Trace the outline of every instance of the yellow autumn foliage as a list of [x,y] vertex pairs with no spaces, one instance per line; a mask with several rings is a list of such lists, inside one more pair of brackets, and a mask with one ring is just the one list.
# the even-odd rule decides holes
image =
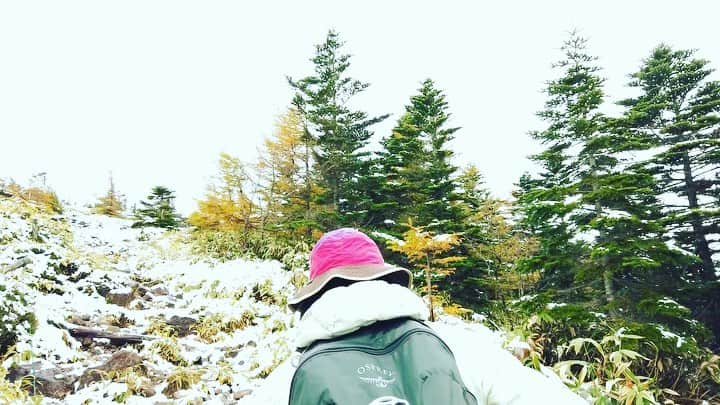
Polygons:
[[9,184],[0,184],[0,194],[19,198],[23,200],[34,204],[44,210],[57,213],[62,213],[63,209],[58,197],[56,193],[52,190],[38,187],[23,187],[16,183],[12,182]]
[[313,148],[312,139],[307,135],[301,113],[292,108],[278,117],[272,137],[266,138],[259,152],[259,158],[255,167],[258,177],[257,193],[262,201],[262,209],[261,222],[262,226],[275,225],[273,230],[291,238],[302,237],[312,237],[314,218],[320,209],[314,201],[316,196],[322,192],[313,173]]
[[256,227],[258,222],[257,207],[248,196],[244,188],[249,181],[249,177],[241,161],[227,153],[222,153],[219,160],[220,172],[217,178],[217,183],[210,186],[205,199],[199,201],[197,210],[191,214],[188,220],[189,224],[203,230],[226,231],[248,231]]
[[454,270],[450,265],[464,258],[459,256],[441,256],[460,243],[460,236],[456,234],[445,234],[437,235],[420,227],[414,226],[410,220],[407,225],[409,229],[403,234],[403,240],[391,240],[387,242],[389,248],[406,256],[411,263],[424,271],[426,280],[424,290],[428,296],[430,315],[430,319],[434,320],[433,300],[432,296],[434,288],[432,282],[432,276],[445,276],[451,274]]

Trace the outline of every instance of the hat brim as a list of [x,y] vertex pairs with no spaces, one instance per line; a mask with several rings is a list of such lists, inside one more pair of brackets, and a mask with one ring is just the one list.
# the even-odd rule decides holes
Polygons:
[[316,278],[298,290],[294,297],[288,301],[288,307],[294,311],[302,307],[304,303],[312,299],[318,294],[333,280],[338,279],[352,281],[368,281],[377,279],[394,274],[402,276],[407,276],[407,279],[402,278],[400,284],[408,287],[412,287],[412,273],[406,269],[400,267],[387,264],[367,264],[363,265],[340,266],[331,269]]

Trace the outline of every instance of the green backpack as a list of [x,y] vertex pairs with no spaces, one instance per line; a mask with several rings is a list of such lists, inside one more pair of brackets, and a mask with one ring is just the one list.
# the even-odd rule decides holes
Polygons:
[[416,320],[402,318],[385,321],[380,321],[337,339],[316,342],[304,352],[293,377],[290,392],[289,405],[438,405],[477,405],[477,400],[465,386],[458,371],[453,354],[445,343],[426,325]]

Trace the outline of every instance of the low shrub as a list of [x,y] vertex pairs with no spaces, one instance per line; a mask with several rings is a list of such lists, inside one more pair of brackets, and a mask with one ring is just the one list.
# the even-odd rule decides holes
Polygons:
[[595,312],[589,307],[575,303],[552,303],[550,293],[525,297],[490,313],[489,324],[506,332],[508,337],[529,343],[530,352],[525,358],[526,364],[538,368],[542,365],[553,366],[572,388],[598,399],[599,403],[634,401],[638,403],[655,403],[659,401],[696,400],[716,401],[720,396],[718,360],[702,343],[708,341],[709,334],[700,323],[693,320],[688,309],[670,299],[663,297],[648,297],[638,302],[638,308],[631,314],[619,314]]
[[19,291],[15,289],[9,289],[0,283],[0,319],[4,320],[0,324],[0,356],[4,355],[10,347],[14,345],[20,336],[26,335],[34,333],[37,326],[37,321],[32,311],[32,307],[24,295]]
[[159,355],[163,359],[173,364],[181,366],[188,366],[187,361],[183,357],[178,343],[175,338],[166,338],[153,342],[150,347],[150,350]]
[[203,256],[208,256],[222,261],[226,261],[243,258],[281,261],[287,269],[306,268],[308,263],[308,255],[311,249],[311,243],[304,240],[288,240],[275,236],[271,233],[261,233],[257,231],[251,233],[223,231],[200,230],[192,233],[192,249],[194,253]]
[[172,396],[175,392],[191,388],[194,385],[200,382],[201,378],[204,373],[200,370],[195,370],[185,367],[178,367],[167,377],[167,385],[163,392],[166,396]]

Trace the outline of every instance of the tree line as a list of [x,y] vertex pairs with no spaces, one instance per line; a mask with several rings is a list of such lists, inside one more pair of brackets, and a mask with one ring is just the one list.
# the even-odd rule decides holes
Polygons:
[[[720,294],[716,264],[720,218],[719,186],[720,84],[710,79],[710,62],[696,57],[694,50],[676,50],[664,44],[656,47],[629,78],[636,96],[617,102],[624,110],[615,117],[600,112],[607,101],[601,69],[583,38],[573,32],[562,48],[563,56],[554,66],[558,76],[547,83],[545,107],[538,113],[547,126],[530,134],[543,145],[543,151],[531,157],[541,168],[538,173],[521,176],[512,202],[494,198],[484,186],[482,175],[475,166],[456,167],[451,142],[460,128],[450,125],[451,110],[441,89],[430,79],[423,80],[389,133],[379,138],[379,151],[370,152],[374,125],[389,118],[387,114],[373,116],[352,106],[352,100],[370,85],[349,76],[350,58],[338,33],[331,30],[323,42],[315,47],[310,75],[286,80],[295,93],[286,113],[279,117],[272,135],[265,140],[254,163],[243,162],[228,154],[221,154],[219,174],[186,222],[200,230],[239,235],[232,241],[251,247],[264,240],[311,243],[325,231],[346,225],[362,229],[377,239],[391,261],[413,267],[410,253],[390,248],[411,229],[459,240],[443,253],[454,260],[441,261],[433,275],[434,289],[444,301],[482,312],[503,307],[522,296],[538,292],[547,300],[565,301],[627,319],[661,323],[691,336],[720,336]],[[668,299],[690,312],[664,309]]]

